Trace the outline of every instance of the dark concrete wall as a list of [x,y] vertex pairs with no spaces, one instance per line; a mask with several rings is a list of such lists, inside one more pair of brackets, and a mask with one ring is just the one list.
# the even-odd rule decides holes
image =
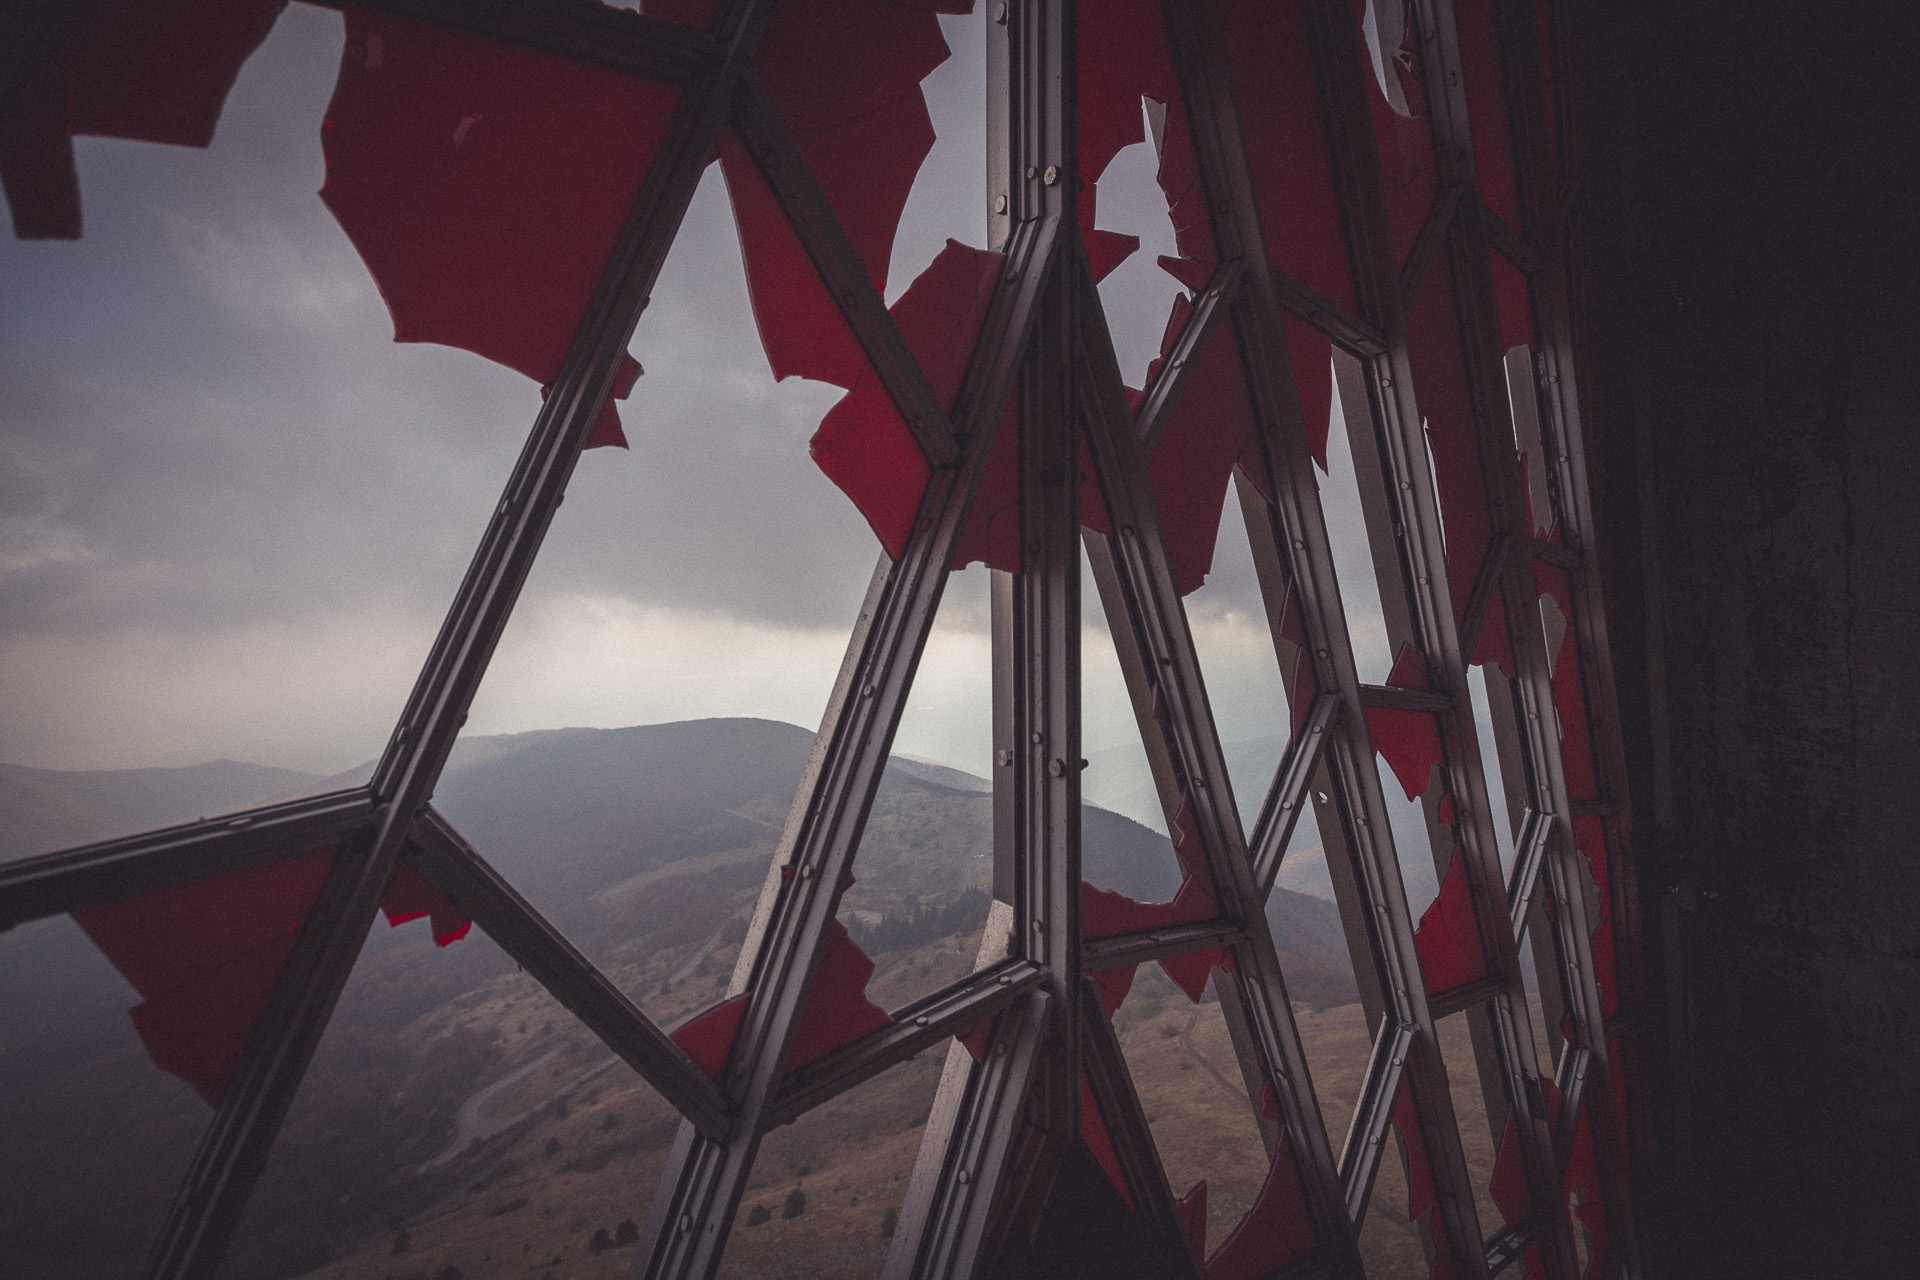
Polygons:
[[1658,1175],[1644,1190],[1650,1273],[1666,1276],[1920,1276],[1920,687],[1920,224],[1914,216],[1912,21],[1829,6],[1751,8],[1643,3],[1592,18],[1585,55],[1595,124],[1596,338],[1613,605],[1647,899],[1648,959],[1656,999]]

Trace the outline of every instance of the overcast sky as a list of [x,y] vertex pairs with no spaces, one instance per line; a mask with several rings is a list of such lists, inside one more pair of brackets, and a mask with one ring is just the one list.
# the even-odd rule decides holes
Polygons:
[[[540,403],[533,383],[465,351],[398,343],[370,276],[315,193],[323,180],[319,127],[341,53],[341,16],[294,4],[242,72],[209,151],[77,139],[86,232],[81,242],[0,243],[0,762],[59,768],[119,768],[231,758],[331,772],[380,750]],[[469,721],[471,734],[749,714],[816,726],[879,546],[857,511],[810,463],[805,444],[840,388],[771,377],[754,331],[730,213],[717,169],[708,171],[631,348],[648,371],[621,410],[632,451],[595,450],[584,457]],[[984,244],[981,18],[942,18],[954,56],[925,83],[939,139],[913,193],[895,249],[890,285],[896,295],[950,238]],[[1235,504],[1230,501],[1213,579],[1188,602],[1225,738],[1284,733],[1284,707]],[[899,749],[984,772],[989,757],[984,569],[956,576],[898,741]],[[1123,152],[1101,185],[1101,225],[1143,236],[1143,248],[1103,289],[1133,382],[1155,349],[1175,285],[1152,261],[1174,247],[1145,144]],[[1091,752],[1133,736],[1117,672],[1096,621],[1087,635],[1087,744]],[[1329,511],[1356,626],[1377,614],[1337,432]],[[1362,653],[1364,678],[1383,679],[1382,654]]]

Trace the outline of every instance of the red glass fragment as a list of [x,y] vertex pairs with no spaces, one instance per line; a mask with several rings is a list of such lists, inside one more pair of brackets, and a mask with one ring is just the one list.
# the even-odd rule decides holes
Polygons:
[[1211,566],[1230,475],[1255,427],[1237,346],[1229,327],[1218,328],[1198,361],[1147,464],[1179,593],[1187,595],[1203,584]]
[[1457,620],[1463,623],[1474,585],[1491,540],[1492,527],[1456,314],[1451,276],[1445,271],[1430,271],[1408,318],[1408,340],[1420,407],[1432,456],[1447,550],[1447,572]]
[[867,368],[865,354],[760,172],[730,129],[721,138],[717,152],[738,231],[756,327],[775,380],[796,376],[846,387],[853,385]]
[[20,239],[77,238],[81,230],[80,204],[70,136],[90,135],[198,147],[207,147],[239,68],[267,36],[286,0],[74,0],[34,64],[22,69],[0,119],[0,169]]
[[187,1081],[211,1105],[216,1107],[332,864],[334,851],[327,848],[290,861],[261,866],[76,912],[73,918],[146,1001],[132,1012],[133,1023],[155,1064]]
[[1518,672],[1515,664],[1504,606],[1503,588],[1495,586],[1489,597],[1489,602],[1476,642],[1474,651],[1469,660],[1471,666],[1495,665],[1510,679]]
[[[1283,317],[1283,326],[1310,454],[1323,473],[1327,472],[1327,444],[1331,423],[1332,392],[1331,341],[1317,329],[1289,314]],[[1264,482],[1264,468],[1247,467],[1249,476]],[[1273,495],[1270,483],[1261,483],[1262,492],[1271,500]]]
[[1081,1085],[1082,1138],[1097,1162],[1118,1191],[1130,1210],[1135,1208],[1103,1117],[1100,1112],[1088,1081],[1083,1073]]
[[699,1013],[674,1032],[671,1037],[709,1075],[718,1079],[723,1071],[746,1010],[748,996],[743,993],[720,1002]]
[[877,0],[789,0],[773,7],[754,60],[754,68],[790,130],[815,130],[841,124],[878,111],[917,91],[920,82],[950,56],[933,9]]
[[1517,230],[1520,220],[1514,157],[1492,0],[1456,0],[1454,14],[1482,201],[1491,211]]
[[1535,344],[1530,287],[1526,276],[1499,252],[1490,250],[1491,269],[1503,353],[1522,346],[1531,347]]
[[368,265],[394,318],[396,342],[437,342],[469,350],[547,384],[556,377],[679,101],[678,89],[588,64],[408,19],[348,9],[346,48],[323,130],[328,179],[320,194]]
[[444,947],[467,936],[472,926],[471,918],[447,898],[409,863],[401,862],[396,868],[382,907],[391,928],[424,917],[430,917],[431,933],[437,945]]
[[82,223],[78,178],[68,127],[66,90],[59,58],[46,55],[27,68],[0,109],[0,183],[4,186],[17,239],[79,239]]
[[1444,763],[1444,755],[1435,718],[1431,713],[1400,708],[1368,707],[1365,714],[1375,750],[1386,760],[1411,801],[1420,798],[1431,787],[1434,767]]
[[[1378,70],[1369,68],[1366,78],[1372,91],[1368,94],[1385,191],[1395,262],[1404,266],[1437,192],[1437,179],[1425,101],[1416,23],[1406,20],[1397,47],[1382,51],[1385,60]],[[1379,77],[1384,73],[1404,101],[1409,114],[1403,114],[1389,99]],[[1385,14],[1406,9],[1395,0],[1371,0]]]
[[1455,1273],[1443,1217],[1435,1211],[1437,1201],[1432,1171],[1409,1081],[1403,1081],[1393,1114],[1393,1124],[1398,1135],[1408,1175],[1408,1220],[1418,1225],[1424,1218],[1431,1243],[1429,1280],[1451,1280]]
[[1463,853],[1456,848],[1437,897],[1423,914],[1415,931],[1416,949],[1429,994],[1435,996],[1486,977],[1488,969],[1475,918],[1469,882],[1466,876]]
[[1187,1193],[1176,1201],[1176,1209],[1190,1247],[1196,1259],[1204,1261],[1206,1253],[1207,1215],[1207,1181],[1203,1179],[1194,1184]]
[[[785,1070],[794,1071],[892,1022],[888,1014],[865,998],[865,989],[875,967],[838,921],[831,924]],[[739,995],[710,1006],[674,1032],[672,1037],[709,1074],[717,1079],[724,1068],[746,1010],[747,995]]]
[[830,1052],[891,1023],[888,1013],[867,999],[864,991],[874,971],[873,963],[837,920],[829,929],[818,970],[786,1066],[787,1071],[803,1067]]
[[[855,502],[891,556],[902,555],[929,475],[928,466],[894,403],[871,369],[864,366],[851,389],[825,416],[811,443],[812,457],[821,470]],[[951,241],[889,310],[941,403],[951,409],[1000,274],[1003,256]],[[987,493],[984,480],[969,523],[984,518],[991,523],[1006,496]],[[1015,512],[1017,508],[1017,438],[1003,428],[994,442],[995,455],[1008,448],[1013,467]],[[994,567],[1018,570],[1016,514],[1012,563],[995,563]],[[987,470],[995,472],[992,456]]]
[[1205,1265],[1206,1280],[1254,1280],[1313,1253],[1317,1243],[1296,1167],[1283,1130],[1256,1201]]
[[[1519,1225],[1531,1216],[1532,1205],[1521,1148],[1519,1131],[1515,1116],[1510,1110],[1503,1132],[1489,1189],[1491,1197],[1508,1227]],[[1551,1077],[1542,1077],[1541,1085],[1546,1102],[1546,1120],[1550,1130],[1557,1126],[1563,1105],[1562,1096]],[[1522,1263],[1528,1276],[1536,1280],[1544,1274],[1544,1265],[1538,1246],[1531,1246],[1522,1254]]]
[[[1306,27],[1304,6],[1257,0],[1227,0],[1221,11],[1230,56],[1235,100],[1257,196],[1268,259],[1278,269],[1353,314],[1358,306]],[[1295,347],[1296,374],[1301,366],[1301,352]],[[1294,346],[1290,321],[1289,346]]]
[[[1099,889],[1084,880],[1081,884],[1081,928],[1084,941],[1140,933],[1213,918],[1219,911],[1212,890],[1211,876],[1190,804],[1183,803],[1173,822],[1176,855],[1186,874],[1174,899],[1163,903],[1142,903],[1116,892]],[[1224,948],[1208,948],[1159,960],[1163,972],[1196,1004],[1202,999],[1211,971],[1225,961]],[[1095,978],[1109,998],[1108,1013],[1118,1008],[1132,982],[1133,968],[1095,973]],[[1124,979],[1108,976],[1124,972]]]
[[1100,282],[1139,248],[1139,237],[1105,230],[1086,228],[1083,233],[1090,268],[1095,282]]
[[1430,672],[1425,656],[1409,641],[1403,643],[1387,681],[1388,687],[1410,690],[1431,691]]
[[[734,208],[758,331],[776,379],[796,375],[847,387],[856,379],[866,360],[831,295],[749,156],[729,133],[719,152]],[[878,290],[885,293],[895,233],[915,178],[936,138],[922,92],[916,84],[908,93],[863,115],[836,124],[793,132],[795,144]]]

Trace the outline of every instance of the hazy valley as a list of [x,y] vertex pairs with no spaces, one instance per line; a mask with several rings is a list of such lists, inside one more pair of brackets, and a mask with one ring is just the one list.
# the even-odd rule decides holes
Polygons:
[[[222,1274],[236,1280],[621,1276],[629,1264],[629,1222],[642,1221],[678,1117],[479,932],[442,951],[420,923],[392,929],[377,921]],[[474,844],[656,1020],[669,1028],[722,994],[812,738],[808,731],[775,722],[731,719],[616,730],[561,730],[463,742],[434,802]],[[210,1113],[185,1085],[151,1066],[124,1013],[139,998],[64,916],[0,933],[0,1273],[30,1277],[131,1277]],[[727,1260],[730,1277],[875,1275],[944,1056],[932,1051],[768,1136]],[[973,966],[989,871],[991,812],[984,781],[946,768],[896,758],[880,791],[842,916],[876,962],[869,997],[889,1009],[957,978]],[[1210,1238],[1217,1245],[1253,1197],[1266,1165],[1213,992],[1197,1007],[1149,965],[1115,1020],[1177,1193],[1208,1178]],[[221,762],[191,769],[81,775],[0,766],[0,860],[351,782]],[[1325,897],[1278,888],[1269,912],[1335,1145],[1342,1139],[1368,1048],[1338,916]],[[1147,901],[1170,897],[1180,877],[1167,837],[1121,815],[1089,806],[1084,819],[1088,879]],[[1386,1274],[1423,1272],[1397,1168],[1385,1161],[1366,1243]],[[1490,1172],[1491,1149],[1461,1027],[1448,1045],[1471,1161]]]

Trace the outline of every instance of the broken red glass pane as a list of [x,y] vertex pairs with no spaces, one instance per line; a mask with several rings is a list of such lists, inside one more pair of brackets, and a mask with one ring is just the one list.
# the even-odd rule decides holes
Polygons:
[[267,35],[286,0],[75,0],[60,19],[58,31],[16,81],[0,120],[0,169],[20,239],[77,238],[81,231],[80,206],[70,136],[90,135],[198,147],[207,146],[240,67]]
[[1491,0],[1455,0],[1454,13],[1481,196],[1487,207],[1511,227],[1521,226],[1512,141],[1497,34]]
[[[678,89],[595,66],[407,19],[348,9],[346,49],[322,133],[328,178],[320,194],[366,262],[394,319],[396,341],[442,343],[478,353],[544,384],[556,378],[679,101]],[[613,443],[602,423],[594,438]]]
[[1437,194],[1437,181],[1423,83],[1417,26],[1411,15],[1412,6],[1396,0],[1364,0],[1355,7],[1373,51],[1374,65],[1366,76],[1372,91],[1368,94],[1396,264],[1405,264]]
[[1201,587],[1210,571],[1230,475],[1255,427],[1236,342],[1229,328],[1218,328],[1198,361],[1147,464],[1179,593],[1185,595]]
[[1491,539],[1492,525],[1481,467],[1481,456],[1468,386],[1451,275],[1442,269],[1429,272],[1408,317],[1408,341],[1419,403],[1431,452],[1445,538],[1447,571],[1457,621],[1462,622]]
[[[1444,763],[1444,754],[1435,717],[1430,712],[1390,707],[1368,707],[1365,714],[1375,750],[1385,759],[1411,800],[1418,799],[1430,788],[1434,768]],[[1410,642],[1403,645],[1388,680],[1388,687],[1412,690],[1427,690],[1431,688],[1426,660]]]
[[[890,1015],[866,998],[866,986],[874,970],[873,963],[837,920],[829,928],[819,963],[784,1070],[790,1071],[806,1066],[829,1053],[891,1023]],[[748,998],[745,994],[724,1000],[693,1016],[671,1036],[709,1074],[718,1078],[723,1071],[745,1013]]]
[[217,1106],[280,972],[332,866],[334,850],[317,850],[291,861],[254,868],[76,912],[73,918],[146,1001],[131,1012],[137,1031],[156,1064],[187,1081],[211,1105]]
[[1205,1266],[1206,1280],[1254,1280],[1313,1253],[1317,1243],[1294,1161],[1283,1129],[1274,1149],[1269,1170],[1254,1203]]
[[[1273,266],[1352,314],[1358,308],[1313,62],[1308,44],[1304,6],[1255,0],[1229,0],[1222,7],[1241,131],[1256,189],[1267,256]],[[1295,347],[1296,372],[1302,355]]]
[[[811,442],[812,457],[821,470],[855,502],[890,555],[897,559],[903,553],[930,473],[926,461],[894,402],[871,369],[865,366],[851,389],[826,415]],[[951,409],[999,277],[1004,256],[951,241],[889,310],[902,335],[943,404]],[[982,551],[994,567],[1018,570],[1017,436],[1002,425],[969,520],[971,539],[963,538],[961,557]],[[1011,537],[1002,531],[1011,508]]]
[[424,917],[429,917],[432,935],[437,945],[444,947],[467,936],[472,926],[471,918],[448,899],[410,864],[403,862],[397,866],[382,907],[391,928]]
[[1429,994],[1435,996],[1487,977],[1488,969],[1475,918],[1470,885],[1462,852],[1456,848],[1438,895],[1423,914],[1415,931],[1416,950]]
[[[1527,1180],[1517,1120],[1510,1110],[1503,1132],[1489,1188],[1490,1194],[1506,1225],[1515,1228],[1532,1216],[1532,1200]],[[1545,1120],[1551,1132],[1558,1124],[1564,1100],[1551,1077],[1543,1077],[1540,1082],[1546,1104]],[[1528,1277],[1537,1280],[1544,1275],[1544,1263],[1538,1245],[1529,1247],[1522,1255],[1522,1263]]]
[[1393,1112],[1393,1121],[1407,1173],[1408,1197],[1408,1220],[1418,1226],[1424,1220],[1431,1245],[1428,1251],[1430,1260],[1429,1280],[1450,1280],[1455,1274],[1444,1221],[1437,1211],[1435,1184],[1410,1080],[1403,1081]]

